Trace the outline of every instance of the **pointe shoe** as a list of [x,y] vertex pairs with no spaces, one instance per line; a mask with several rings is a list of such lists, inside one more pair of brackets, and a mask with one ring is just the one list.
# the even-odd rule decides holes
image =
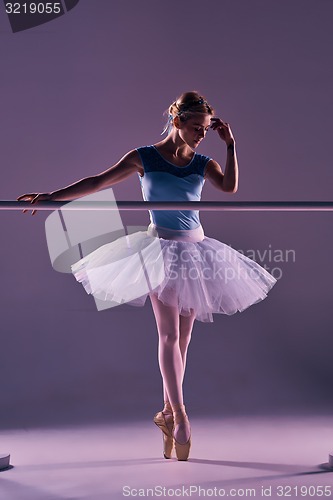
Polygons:
[[172,432],[173,428],[173,414],[165,414],[161,411],[155,414],[153,421],[163,432],[163,452],[164,458],[169,459],[171,458],[173,446],[174,445],[173,440],[173,436]]
[[173,435],[174,444],[177,458],[180,461],[184,461],[188,460],[190,450],[191,446],[191,430],[190,435],[188,441],[185,443],[180,443],[175,439],[174,434],[175,429],[176,425],[181,423],[185,421],[189,424],[188,416],[185,411],[185,405],[180,405],[177,409],[173,409],[174,422]]

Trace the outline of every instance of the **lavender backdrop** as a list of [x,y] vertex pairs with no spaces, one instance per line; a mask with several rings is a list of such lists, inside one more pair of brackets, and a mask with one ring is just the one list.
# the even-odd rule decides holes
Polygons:
[[[233,196],[218,191],[206,181],[202,200],[331,200],[333,181],[330,148],[332,91],[332,2],[325,0],[176,1],[158,2],[151,0],[112,2],[108,0],[82,0],[71,12],[45,25],[13,34],[2,5],[0,10],[1,112],[1,199],[14,199],[21,193],[51,191],[107,169],[132,148],[159,141],[164,122],[163,111],[183,91],[197,89],[214,105],[218,115],[230,123],[236,137],[240,170],[239,191]],[[130,410],[149,420],[162,403],[161,382],[157,360],[157,332],[150,301],[142,309],[125,305],[98,313],[93,299],[71,275],[53,271],[46,246],[44,222],[49,212],[38,212],[35,217],[15,211],[1,212],[1,403],[0,414],[1,426],[26,426],[132,417]],[[332,346],[332,213],[217,213],[201,212],[201,220],[207,235],[225,242],[255,258],[280,278],[266,300],[235,316],[214,315],[214,324],[195,323],[190,347],[185,385],[186,402],[191,414],[287,413],[331,410]],[[225,166],[225,145],[211,130],[197,152],[210,155]],[[142,200],[138,177],[134,176],[113,187],[117,200]],[[123,225],[148,225],[148,213],[122,212]],[[286,253],[293,250],[295,259]]]

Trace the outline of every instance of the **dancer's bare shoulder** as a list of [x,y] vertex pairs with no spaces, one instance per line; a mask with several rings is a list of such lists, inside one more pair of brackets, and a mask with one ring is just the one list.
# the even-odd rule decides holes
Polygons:
[[103,189],[124,180],[131,175],[135,173],[139,173],[140,177],[144,175],[144,171],[138,151],[134,149],[125,154],[118,162],[108,169],[95,176],[98,183],[98,189]]

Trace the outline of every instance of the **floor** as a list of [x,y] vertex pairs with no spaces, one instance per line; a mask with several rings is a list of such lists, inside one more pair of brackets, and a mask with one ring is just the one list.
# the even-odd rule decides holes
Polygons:
[[333,451],[333,418],[326,416],[291,417],[274,418],[260,417],[224,418],[220,420],[204,419],[191,419],[192,431],[192,448],[189,462],[179,462],[175,459],[165,460],[161,455],[162,434],[152,422],[138,422],[136,427],[118,424],[69,428],[0,431],[0,452],[9,452],[11,456],[11,469],[0,472],[0,498],[4,500],[54,500],[58,499],[85,500],[115,500],[130,497],[173,497],[194,498],[230,496],[239,497],[302,498],[333,497],[333,470],[328,467],[329,454]]

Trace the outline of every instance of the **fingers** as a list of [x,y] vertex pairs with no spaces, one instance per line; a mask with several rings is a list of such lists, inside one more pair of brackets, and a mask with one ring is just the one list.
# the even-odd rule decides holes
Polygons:
[[210,119],[215,121],[214,122],[211,126],[212,129],[213,127],[213,130],[218,129],[229,128],[229,123],[225,122],[219,118],[215,117],[217,118],[212,118]]
[[[39,193],[28,193],[18,196],[16,199],[19,201],[29,201],[30,199],[31,204],[35,203],[36,202],[38,197],[39,197]],[[37,211],[35,208],[30,215],[33,215],[38,212]],[[22,213],[28,212],[29,209],[25,209],[21,211],[23,212]]]
[[37,193],[26,193],[21,195],[16,198],[18,201],[23,200],[25,198],[31,199],[32,198],[36,197]]
[[[28,212],[29,209],[25,209],[21,212],[23,213]],[[38,211],[34,209],[31,214],[32,215],[33,215]]]
[[[34,209],[31,214],[31,215],[35,215],[33,214],[37,213],[37,211],[38,210]],[[28,211],[28,209],[24,209],[22,212],[24,213]]]

